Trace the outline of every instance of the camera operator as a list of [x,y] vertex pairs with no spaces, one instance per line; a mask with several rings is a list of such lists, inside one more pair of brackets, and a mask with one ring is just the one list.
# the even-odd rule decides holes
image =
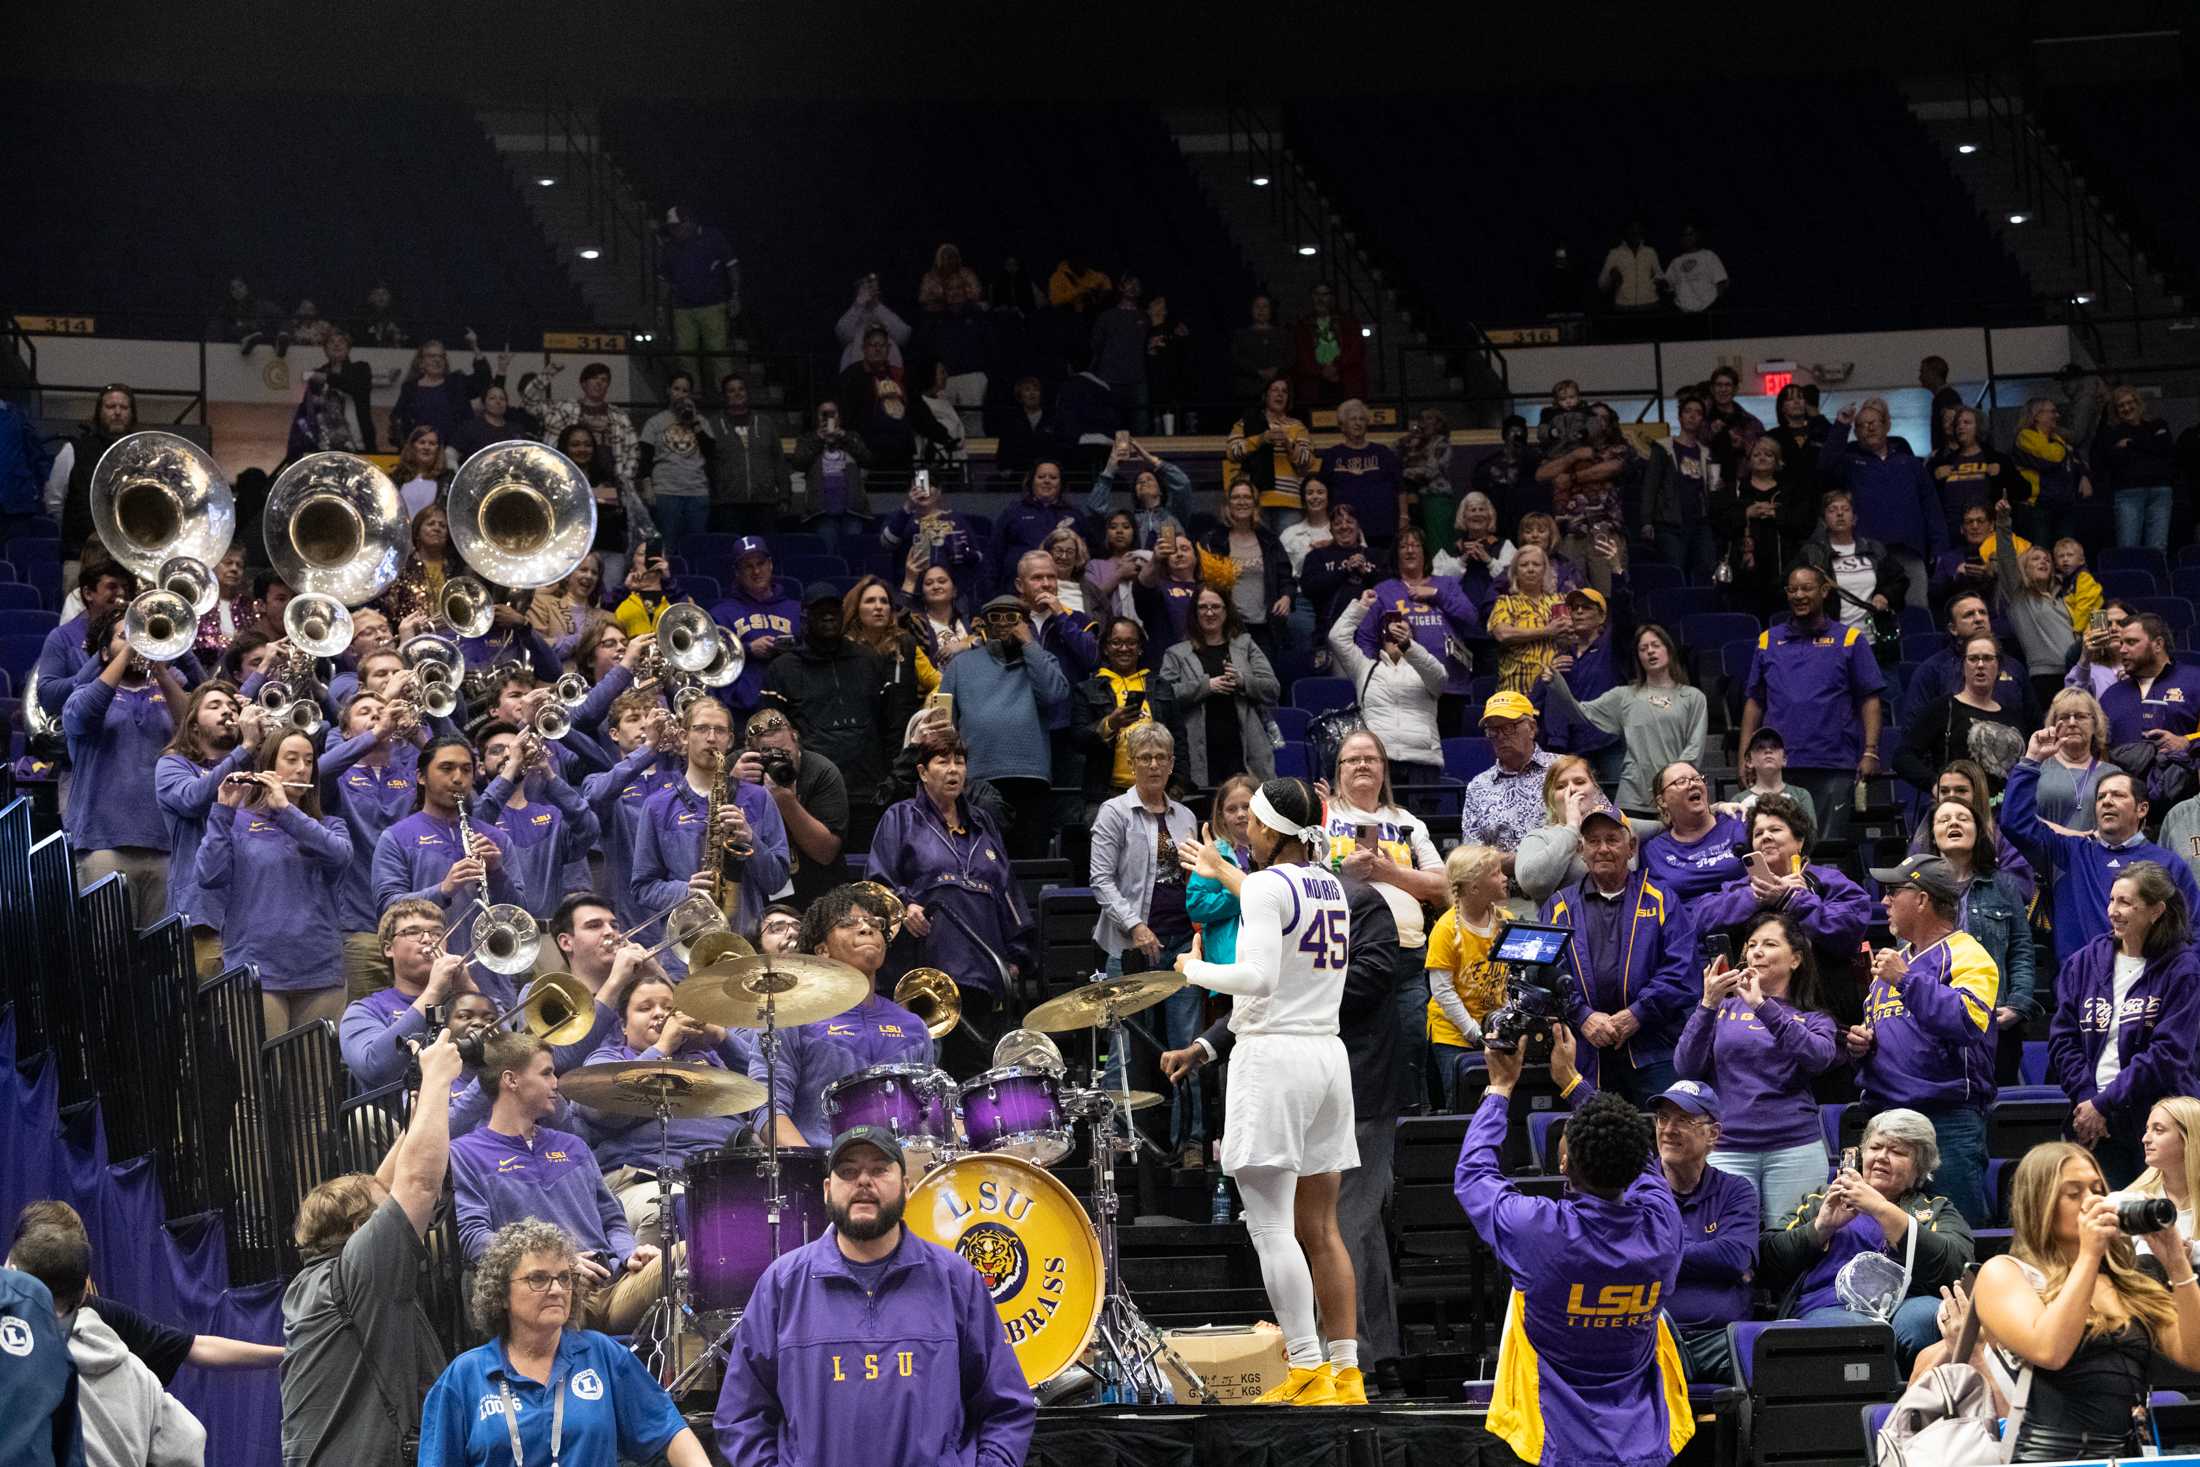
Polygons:
[[788,901],[802,909],[819,896],[851,879],[841,858],[848,821],[848,790],[840,769],[831,760],[802,748],[801,737],[784,713],[765,708],[751,715],[744,726],[746,749],[734,762],[735,777],[761,785],[777,806],[788,835],[792,888]]
[[1579,825],[1584,877],[1552,894],[1544,906],[1542,921],[1576,930],[1567,947],[1575,982],[1562,990],[1569,1023],[1585,1044],[1583,1074],[1594,1085],[1645,1106],[1676,1079],[1672,1056],[1690,1007],[1701,998],[1701,981],[1693,970],[1694,926],[1682,905],[1640,870],[1631,870],[1637,844],[1631,828],[1608,804],[1586,814]]
[[1683,1253],[1681,1219],[1673,1192],[1654,1163],[1652,1128],[1632,1103],[1613,1094],[1594,1093],[1574,1108],[1566,1126],[1566,1173],[1574,1194],[1557,1200],[1524,1196],[1503,1174],[1500,1160],[1512,1094],[1523,1069],[1523,1050],[1488,1050],[1490,1084],[1471,1121],[1455,1174],[1454,1191],[1474,1228],[1513,1277],[1486,1429],[1528,1463],[1659,1463],[1678,1453],[1694,1433],[1680,1350],[1662,1311],[1677,1282]]

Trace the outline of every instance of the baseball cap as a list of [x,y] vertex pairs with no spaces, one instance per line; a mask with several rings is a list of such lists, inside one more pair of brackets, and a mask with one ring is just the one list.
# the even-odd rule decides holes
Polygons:
[[843,592],[833,583],[821,580],[812,582],[804,588],[801,605],[807,607],[824,602],[839,604],[843,601]]
[[1511,691],[1501,691],[1489,696],[1481,713],[1481,721],[1485,723],[1493,719],[1512,720],[1535,717],[1534,704],[1523,694]]
[[1769,725],[1763,725],[1752,734],[1745,751],[1753,751],[1765,745],[1776,746],[1784,750],[1786,746],[1784,738],[1777,729]]
[[761,537],[751,535],[741,537],[735,544],[733,558],[736,562],[752,555],[770,557],[773,553],[770,547]]
[[1929,855],[1912,855],[1894,868],[1870,868],[1870,875],[1885,892],[1909,886],[1947,902],[1954,902],[1961,897],[1961,887],[1952,869],[1943,858]]
[[1714,1089],[1707,1084],[1686,1079],[1677,1081],[1656,1097],[1653,1106],[1658,1102],[1668,1102],[1689,1113],[1710,1118],[1715,1121],[1720,1120],[1722,1105]]
[[1632,829],[1622,812],[1608,800],[1600,799],[1598,803],[1584,812],[1580,826],[1584,832],[1589,822],[1596,819],[1607,819],[1624,830]]
[[907,1166],[900,1139],[887,1127],[874,1124],[858,1124],[841,1131],[834,1137],[829,1150],[826,1164],[829,1169],[835,1165],[842,1154],[851,1147],[860,1144],[870,1144],[889,1157],[897,1166]]
[[1579,587],[1567,593],[1565,599],[1568,603],[1585,602],[1592,604],[1601,612],[1608,612],[1608,602],[1606,597],[1595,589],[1587,587]]

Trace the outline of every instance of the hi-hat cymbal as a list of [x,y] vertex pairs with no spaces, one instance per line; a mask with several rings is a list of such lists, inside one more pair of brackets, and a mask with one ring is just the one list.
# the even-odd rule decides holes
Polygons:
[[727,1116],[755,1109],[768,1099],[764,1084],[713,1066],[661,1061],[636,1061],[592,1064],[573,1071],[560,1079],[560,1094],[575,1104],[623,1115],[655,1116],[661,1107],[672,1118]]
[[1073,1114],[1088,1118],[1107,1114],[1113,1107],[1136,1112],[1162,1104],[1168,1097],[1159,1093],[1140,1090],[1126,1092],[1115,1090],[1075,1090],[1063,1092],[1061,1099],[1063,1106]]
[[711,1023],[756,1030],[766,1028],[766,1004],[770,1004],[774,1027],[787,1028],[832,1017],[857,1005],[871,992],[872,985],[861,971],[837,960],[811,955],[783,954],[730,958],[693,973],[675,989],[676,1009]]
[[1049,1000],[1027,1013],[1023,1027],[1048,1034],[1107,1025],[1114,1016],[1128,1015],[1160,1003],[1186,985],[1184,976],[1174,972],[1156,972],[1094,982]]

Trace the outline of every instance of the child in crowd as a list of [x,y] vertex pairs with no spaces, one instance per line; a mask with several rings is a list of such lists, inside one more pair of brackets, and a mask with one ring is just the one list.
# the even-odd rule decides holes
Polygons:
[[1553,385],[1551,405],[1543,409],[1539,419],[1538,442],[1545,456],[1565,453],[1585,441],[1589,432],[1590,415],[1582,399],[1578,383],[1572,379],[1563,379]]
[[1756,730],[1742,756],[1741,772],[1748,780],[1735,801],[1718,805],[1718,813],[1731,814],[1747,822],[1758,800],[1766,796],[1783,796],[1795,802],[1816,826],[1817,814],[1810,794],[1802,788],[1786,784],[1783,779],[1787,756],[1783,737],[1775,728],[1764,726]]
[[2076,539],[2066,537],[2056,541],[2053,547],[2056,593],[2068,608],[2073,629],[2082,636],[2101,605],[2104,593],[2100,584],[2087,569],[2085,549]]

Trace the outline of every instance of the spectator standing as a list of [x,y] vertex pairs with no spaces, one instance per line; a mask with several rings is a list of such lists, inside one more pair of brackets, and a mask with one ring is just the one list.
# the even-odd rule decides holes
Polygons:
[[1929,600],[1937,607],[1961,592],[1986,593],[1995,580],[1993,560],[2006,549],[2017,551],[2030,548],[2030,542],[2013,536],[1996,535],[1994,522],[1995,512],[1990,506],[1972,505],[1965,508],[1955,525],[1956,542],[1935,560],[1929,571]]
[[1452,442],[1449,437],[1449,425],[1442,412],[1427,408],[1415,417],[1394,447],[1401,463],[1406,494],[1418,504],[1417,520],[1431,547],[1448,547],[1455,539],[1459,492],[1451,477]]
[[1682,1031],[1673,1061],[1684,1082],[1702,1082],[1723,1092],[1736,1120],[1717,1134],[1710,1165],[1749,1182],[1758,1211],[1756,1225],[1735,1229],[1746,1236],[1777,1226],[1827,1177],[1826,1144],[1813,1082],[1841,1059],[1835,1019],[1820,1008],[1812,945],[1797,919],[1783,912],[1763,912],[1747,920],[1737,965],[1718,958],[1704,971],[1702,995]]
[[897,374],[903,369],[902,350],[911,340],[912,330],[908,323],[882,301],[878,275],[872,273],[858,278],[851,303],[835,323],[835,335],[842,344],[837,370],[844,373],[868,355],[871,349],[870,334],[874,330],[884,333],[884,347],[880,360]]
[[1266,383],[1256,408],[1231,425],[1224,457],[1260,490],[1260,505],[1273,527],[1281,531],[1297,521],[1303,512],[1300,490],[1303,476],[1316,469],[1316,460],[1306,425],[1291,414],[1293,391],[1291,379],[1279,376]]
[[978,528],[967,514],[948,505],[944,488],[931,473],[914,477],[902,506],[882,522],[878,538],[889,557],[903,566],[906,575],[922,575],[927,566],[940,565],[956,582],[975,585],[985,576],[986,568]]
[[1180,706],[1187,745],[1187,775],[1193,787],[1209,788],[1236,774],[1249,773],[1264,781],[1274,775],[1274,750],[1267,731],[1270,712],[1280,700],[1281,688],[1271,663],[1242,625],[1227,595],[1211,586],[1203,586],[1194,594],[1192,619],[1187,638],[1166,648],[1160,670]]
[[1904,1108],[1923,1114],[1932,1126],[1940,1157],[1933,1175],[1965,1219],[1983,1221],[1993,1211],[1984,1189],[1986,1151],[1985,1110],[1994,1093],[1994,1010],[2002,980],[1984,948],[1957,924],[1964,890],[1947,863],[1935,856],[1911,856],[1897,867],[1873,869],[1898,949],[1875,950],[1864,1023],[1847,1029],[1843,1043],[1856,1067],[1862,1102],[1873,1109]]
[[1469,781],[1461,800],[1461,831],[1467,840],[1495,847],[1507,855],[1508,871],[1512,868],[1511,858],[1526,834],[1547,822],[1543,799],[1545,777],[1554,759],[1537,745],[1538,721],[1533,703],[1523,694],[1500,690],[1486,700],[1478,722],[1493,751],[1494,763]]
[[[61,543],[72,557],[95,535],[89,494],[92,476],[101,458],[116,441],[139,429],[138,412],[134,392],[125,385],[115,384],[100,389],[91,417],[68,442],[55,452],[45,483],[43,503],[46,514],[59,520]],[[81,562],[73,558],[62,565],[63,585],[74,586]]]
[[1683,394],[1678,401],[1674,433],[1667,439],[1652,444],[1644,481],[1641,536],[1645,542],[1656,545],[1667,562],[1681,568],[1692,584],[1708,584],[1719,555],[1713,534],[1712,507],[1722,486],[1723,464],[1701,439],[1706,403],[1694,394]]
[[[1845,489],[1834,489],[1821,496],[1819,525],[1802,545],[1797,563],[1816,567],[1828,582],[1834,619],[1843,626],[1872,637],[1880,627],[1891,625],[1910,595],[1911,584],[1904,560],[1888,546],[1857,531],[1853,496]],[[1779,568],[1783,588],[1793,566]],[[1951,669],[1950,690],[1956,680]]]
[[793,497],[805,525],[815,529],[846,558],[862,560],[862,543],[872,532],[865,476],[875,457],[865,435],[851,426],[838,401],[829,399],[816,405],[814,429],[798,438],[792,456],[792,468],[804,476],[804,489]]
[[[2044,725],[2056,735],[2055,749],[2041,760],[2034,805],[2040,819],[2080,834],[2092,827],[2095,781],[2111,767],[2104,763],[2108,754],[2108,723],[2099,703],[2092,695],[2077,688],[2067,688],[2055,694],[2048,706]],[[2164,844],[2175,844],[2165,826]]]
[[642,427],[637,465],[638,485],[666,542],[666,550],[679,554],[686,538],[708,529],[711,489],[708,472],[716,447],[694,401],[693,380],[685,371],[674,373],[667,385],[668,405],[651,416]]
[[819,581],[804,590],[802,640],[773,660],[764,680],[762,701],[787,714],[804,747],[839,767],[847,788],[849,833],[859,844],[876,822],[889,762],[889,739],[917,709],[912,666],[907,677],[895,676],[896,663],[848,637],[843,595],[833,583]]
[[409,438],[416,426],[434,427],[440,443],[449,444],[473,415],[471,403],[477,389],[472,378],[452,375],[447,350],[442,340],[432,338],[421,343],[403,379],[389,416],[391,437],[399,442]]
[[541,425],[528,412],[514,406],[501,374],[483,387],[476,415],[461,425],[451,445],[460,463],[483,448],[495,443],[516,439],[538,439],[541,435]]
[[1856,783],[1879,774],[1883,677],[1861,633],[1828,622],[1823,608],[1833,583],[1827,571],[1801,563],[1786,576],[1789,618],[1761,634],[1747,675],[1740,742],[1746,748],[1759,725],[1771,723],[1789,739],[1789,779],[1807,789],[1824,822],[1823,837],[1843,838]]
[[2143,612],[2129,619],[2117,634],[2123,657],[2123,677],[2099,696],[2108,724],[2108,741],[2111,748],[2143,740],[2154,745],[2159,756],[2178,757],[2180,744],[2200,731],[2200,669],[2172,659],[2173,635],[2166,621],[2154,612]]
[[1034,465],[1025,484],[1023,497],[997,516],[987,560],[1002,589],[1012,588],[1022,560],[1029,552],[1042,550],[1049,536],[1065,527],[1085,536],[1087,527],[1077,508],[1064,496],[1065,466],[1057,460],[1043,458]]
[[1702,433],[1705,443],[1720,465],[1722,479],[1730,483],[1737,479],[1749,446],[1764,433],[1763,423],[1738,403],[1739,373],[1734,367],[1723,363],[1713,370],[1707,382],[1708,396]]
[[1895,772],[1918,789],[1930,786],[1939,770],[1955,759],[1969,759],[1979,764],[1994,782],[1993,794],[2021,755],[2028,733],[2021,710],[2002,705],[1995,697],[2002,659],[1997,640],[1989,633],[1980,633],[1962,642],[1963,684],[1953,693],[1918,706],[1895,757]]
[[1597,289],[1607,300],[1612,310],[1623,315],[1641,315],[1656,311],[1660,305],[1659,281],[1664,272],[1656,251],[1646,243],[1646,232],[1640,220],[1631,220],[1625,228],[1621,242],[1609,250],[1598,273]]
[[1729,931],[1735,951],[1742,951],[1758,917],[1775,912],[1792,918],[1809,946],[1817,979],[1814,988],[1827,1009],[1845,1024],[1861,1019],[1855,960],[1871,917],[1871,901],[1861,888],[1834,866],[1806,862],[1815,834],[1802,808],[1782,796],[1765,796],[1754,805],[1745,825],[1749,853],[1740,875],[1695,902],[1690,912],[1700,932]]
[[1327,283],[1317,283],[1310,293],[1308,313],[1293,328],[1293,363],[1294,395],[1299,401],[1316,406],[1335,406],[1367,395],[1368,380],[1364,333],[1361,323],[1336,309],[1334,291]]
[[1020,481],[1041,457],[1052,458],[1067,452],[1070,445],[1058,432],[1056,420],[1046,407],[1043,384],[1035,376],[1020,377],[1013,390],[1015,405],[997,425],[996,473],[1009,481]]
[[1231,563],[1236,573],[1229,595],[1239,621],[1271,659],[1278,654],[1282,639],[1279,633],[1293,609],[1292,574],[1288,556],[1279,537],[1258,521],[1257,491],[1250,481],[1241,477],[1232,483],[1224,498],[1223,523],[1204,537],[1200,548]]
[[1623,736],[1625,753],[1617,800],[1624,810],[1653,809],[1653,782],[1657,772],[1678,761],[1694,765],[1705,756],[1708,705],[1702,692],[1687,683],[1675,638],[1662,626],[1647,623],[1637,629],[1634,640],[1634,668],[1631,680],[1583,702],[1576,701],[1565,670],[1554,669],[1548,684],[1548,698],[1574,718],[1588,722],[1604,732]]
[[1711,520],[1739,602],[1762,619],[1770,618],[1781,599],[1781,575],[1802,553],[1815,528],[1813,495],[1789,473],[1781,438],[1767,433],[1750,445],[1741,475],[1732,485],[1721,485],[1711,498]]
[[1356,513],[1341,503],[1330,510],[1328,543],[1310,548],[1303,562],[1299,578],[1301,593],[1312,607],[1312,628],[1317,629],[1332,624],[1347,604],[1381,582],[1388,567],[1385,559],[1365,542]]
[[1851,494],[1859,534],[1884,542],[1900,559],[1912,602],[1918,602],[1928,581],[1924,569],[1945,547],[1949,538],[1946,516],[1938,511],[1928,470],[1903,441],[1890,435],[1890,411],[1884,399],[1874,396],[1839,412],[1821,452],[1819,470],[1827,488],[1844,488]]
[[[571,401],[547,401],[539,411],[545,441],[555,442],[560,434],[575,424],[588,428],[598,451],[607,455],[621,493],[632,493],[636,485],[640,440],[629,414],[610,403],[611,368],[601,361],[584,364],[578,379],[579,397]],[[547,384],[538,376],[541,391],[547,396]],[[553,363],[552,376],[558,368]]]
[[1648,1104],[1677,1079],[1672,1056],[1689,1011],[1703,991],[1694,966],[1695,927],[1682,903],[1634,864],[1635,836],[1618,812],[1602,804],[1584,815],[1579,839],[1585,876],[1555,892],[1542,906],[1542,921],[1574,929],[1566,948],[1572,982],[1563,988],[1568,1024],[1585,1046],[1583,1076],[1598,1089],[1626,1096],[1637,1105]]
[[2094,441],[2092,456],[2113,499],[2118,546],[2149,546],[2166,553],[2169,547],[2171,509],[2175,477],[2175,446],[2167,422],[2147,415],[2138,389],[2126,383],[2112,391],[2108,420],[2102,424]]
[[1704,316],[1725,298],[1730,286],[1729,276],[1719,256],[1701,243],[1699,232],[1694,224],[1686,224],[1680,232],[1680,251],[1666,266],[1660,277],[1663,287],[1671,295],[1675,308],[1685,316]]
[[[1174,732],[1182,725],[1175,692],[1166,679],[1147,665],[1145,632],[1135,618],[1109,615],[1101,624],[1100,640],[1102,663],[1094,675],[1077,686],[1072,726],[1086,742],[1084,758],[1086,801],[1095,807],[1130,789],[1138,776],[1128,736],[1137,729],[1153,724]],[[1172,770],[1175,743],[1171,741]]]
[[1961,890],[1961,927],[1978,941],[2001,974],[2001,987],[1995,1001],[1997,1039],[1996,1082],[2013,1084],[2018,1074],[2025,1030],[2037,1032],[2047,1011],[2037,992],[2035,953],[2027,911],[2030,902],[2018,874],[2002,869],[1990,827],[1983,827],[1976,809],[1969,799],[1938,797],[1927,814],[1930,850],[1947,863]]
[[738,260],[724,233],[715,226],[701,226],[688,206],[676,205],[668,209],[658,251],[658,272],[667,294],[672,320],[674,352],[685,358],[694,381],[712,381],[729,366],[730,324],[738,288]]
[[1403,464],[1395,450],[1368,438],[1371,415],[1367,405],[1355,395],[1337,406],[1337,421],[1342,440],[1321,454],[1319,473],[1330,490],[1333,504],[1349,505],[1355,512],[1364,535],[1379,548],[1388,548],[1409,521],[1409,497]]
[[2070,1133],[2090,1149],[2112,1189],[2127,1186],[2142,1168],[2141,1139],[2153,1106],[2167,1097],[2192,1095],[2200,1084],[2200,961],[2191,946],[2191,907],[2167,868],[2148,860],[2126,864],[2109,890],[2106,933],[2085,943],[2065,961],[2056,981],[2057,1004],[2049,1035],[2050,1071],[2073,1105]]
[[1010,853],[1018,858],[1043,856],[1052,842],[1052,766],[1049,727],[1069,706],[1070,685],[1059,660],[1038,641],[1021,598],[1001,594],[983,608],[988,640],[969,655],[955,657],[942,674],[941,691],[954,697],[955,720],[967,742],[967,779],[988,786],[984,804],[1003,813]]
[[[1542,782],[1542,800],[1545,822],[1521,834],[1512,872],[1518,891],[1531,902],[1540,902],[1561,886],[1580,879],[1585,872],[1579,855],[1581,824],[1588,813],[1607,805],[1590,761],[1581,755],[1562,755],[1550,760]],[[1657,832],[1659,824],[1625,816],[1640,839]]]
[[1768,433],[1780,443],[1783,461],[1783,476],[1791,488],[1801,491],[1805,502],[1814,506],[1822,486],[1818,474],[1818,465],[1831,425],[1817,410],[1817,386],[1792,382],[1782,388],[1775,400],[1775,420]]
[[2008,459],[1984,440],[1981,416],[1977,409],[1959,405],[1954,408],[1947,436],[1942,440],[1937,410],[1934,423],[1936,447],[1927,469],[1935,482],[1941,506],[1954,531],[1972,508],[1983,508],[1991,519],[2000,503],[2016,501],[2024,487]]
[[158,805],[147,797],[157,763],[188,701],[175,663],[146,664],[131,651],[124,636],[124,610],[117,605],[101,613],[82,633],[86,672],[98,671],[65,688],[61,719],[73,775],[63,821],[75,852],[78,885],[87,886],[110,872],[120,873],[129,889],[136,922],[148,925],[168,909],[169,837]]
[[714,533],[763,534],[775,529],[781,517],[780,507],[792,501],[791,467],[781,444],[789,431],[779,415],[752,406],[749,382],[743,373],[726,373],[719,381],[722,408],[708,416],[703,425],[715,450],[709,529]]
[[1135,545],[1151,546],[1162,520],[1174,520],[1179,526],[1188,524],[1192,516],[1192,489],[1189,477],[1182,468],[1159,458],[1143,445],[1126,436],[1117,438],[1102,469],[1096,474],[1084,506],[1088,518],[1105,516],[1114,504],[1113,495],[1119,485],[1119,473],[1128,472],[1132,480]]
[[1657,877],[1661,886],[1687,902],[1709,894],[1742,875],[1742,862],[1735,849],[1749,841],[1749,831],[1742,821],[1715,811],[1710,801],[1708,782],[1692,763],[1681,761],[1659,768],[1652,783],[1652,798],[1666,829],[1649,839],[1642,850],[1643,866]]
[[[1923,708],[1962,689],[1965,679],[1964,647],[1975,637],[1992,634],[1992,621],[1985,595],[1976,592],[1958,591],[1947,603],[1945,626],[1949,636],[1943,648],[1924,660],[1911,674],[1905,699],[1909,716],[1914,719]],[[2003,654],[1993,691],[1995,701],[2018,712],[2019,720],[2028,726],[2036,719],[2030,700],[2030,684],[2022,661]]]
[[2045,544],[2077,533],[2081,501],[2092,499],[2094,492],[2089,465],[2083,460],[2077,440],[2061,433],[2060,408],[2052,398],[2034,398],[2025,405],[2011,458],[2026,491],[2016,502],[2018,515],[2031,540]]
[[[1406,614],[1393,608],[1377,612],[1379,592],[1369,591],[1347,606],[1330,630],[1328,642],[1337,674],[1352,681],[1356,687],[1362,724],[1382,737],[1387,750],[1394,750],[1400,782],[1416,785],[1435,785],[1443,776],[1443,755],[1438,733],[1438,706],[1445,687],[1446,665],[1416,638],[1414,626]],[[1361,649],[1359,631],[1370,618],[1380,622],[1373,653]]]
[[1375,657],[1389,619],[1402,618],[1415,642],[1437,660],[1445,675],[1439,706],[1439,730],[1448,736],[1463,730],[1467,700],[1472,684],[1472,644],[1483,638],[1481,618],[1456,578],[1430,574],[1428,543],[1418,524],[1404,526],[1395,545],[1395,573],[1375,587],[1376,611],[1358,619],[1358,629],[1351,635],[1360,654]]
[[1455,521],[1455,551],[1439,553],[1432,562],[1438,574],[1456,575],[1478,614],[1486,618],[1496,599],[1498,585],[1509,580],[1509,569],[1517,548],[1497,531],[1498,515],[1491,498],[1478,488],[1461,497]]
[[1269,383],[1281,376],[1291,362],[1292,342],[1275,324],[1273,299],[1265,294],[1257,294],[1250,303],[1248,324],[1233,332],[1231,343],[1232,395],[1238,401],[1261,400]]
[[421,1402],[444,1365],[443,1352],[420,1296],[430,1259],[424,1240],[441,1201],[449,1161],[450,1107],[432,1100],[450,1093],[463,1068],[453,1037],[446,1033],[420,1052],[421,1094],[431,1100],[413,1105],[406,1130],[372,1177],[353,1172],[316,1186],[300,1204],[293,1234],[304,1263],[284,1289],[282,1305],[285,1351],[281,1377],[283,1459],[306,1467],[404,1460],[419,1428]]
[[[1174,741],[1165,728],[1146,722],[1122,736],[1135,774],[1132,787],[1103,804],[1093,822],[1090,856],[1091,885],[1100,910],[1092,940],[1124,974],[1169,970],[1192,945],[1194,930],[1186,905],[1186,872],[1180,858],[1181,847],[1194,841],[1199,829],[1190,809],[1169,797],[1166,789],[1175,771]],[[1207,1128],[1198,1084],[1179,1087],[1171,1102],[1167,1145],[1180,1169],[1195,1171],[1205,1167]],[[1191,1043],[1201,1029],[1204,993],[1189,985],[1167,999],[1162,1016],[1166,1050],[1180,1049]]]
[[1094,315],[1090,338],[1090,370],[1107,384],[1122,418],[1146,432],[1146,352],[1147,322],[1142,300],[1142,283],[1137,275],[1127,272],[1120,276],[1114,303]]
[[1498,685],[1501,690],[1528,694],[1552,672],[1563,641],[1571,634],[1570,614],[1549,579],[1549,553],[1540,546],[1527,545],[1516,550],[1510,568],[1510,588],[1498,596],[1486,620],[1489,632],[1499,645]]
[[723,694],[734,708],[745,711],[757,705],[767,671],[778,658],[794,650],[803,610],[797,598],[783,593],[775,573],[777,567],[769,544],[758,535],[746,535],[734,542],[734,579],[726,598],[710,609],[712,620],[739,640],[745,657],[742,672]]

